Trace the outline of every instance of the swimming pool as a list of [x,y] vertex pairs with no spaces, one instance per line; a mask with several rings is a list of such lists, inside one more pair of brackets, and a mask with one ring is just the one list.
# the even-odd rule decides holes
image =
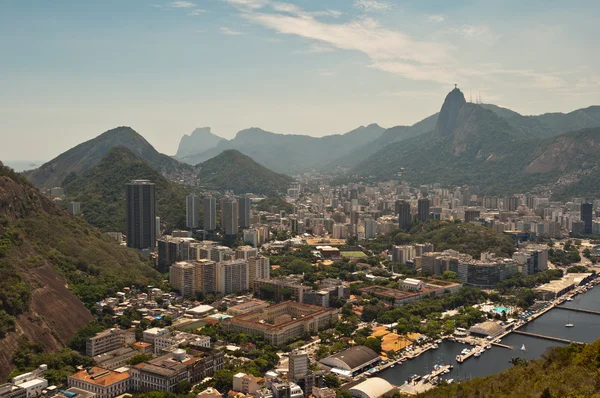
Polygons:
[[509,314],[510,313],[512,309],[509,307],[500,306],[493,308],[493,311],[499,314],[503,314],[501,313],[504,312],[507,314]]

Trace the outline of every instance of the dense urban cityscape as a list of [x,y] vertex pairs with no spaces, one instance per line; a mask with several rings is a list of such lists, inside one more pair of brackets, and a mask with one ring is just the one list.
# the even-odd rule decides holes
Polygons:
[[600,398],[600,99],[599,2],[591,0],[565,1],[265,0],[43,0],[1,1],[0,180],[0,398]]
[[[443,187],[438,183],[413,187],[399,180],[371,185],[362,183],[335,186],[326,175],[305,174],[297,177],[280,200],[252,194],[189,193],[185,199],[185,229],[164,230],[156,206],[156,185],[150,180],[135,180],[125,185],[126,233],[118,231],[104,233],[122,245],[139,250],[165,278],[160,286],[127,286],[95,303],[91,309],[96,321],[79,333],[69,345],[80,352],[76,371],[64,375],[41,364],[32,372],[20,374],[15,369],[9,383],[0,386],[0,397],[23,398],[46,395],[112,398],[128,393],[159,392],[184,395],[191,391],[199,397],[376,397],[420,393],[444,383],[460,382],[463,377],[452,370],[465,361],[477,361],[493,345],[511,350],[519,348],[500,344],[501,339],[512,333],[531,335],[518,329],[597,283],[595,265],[600,255],[600,243],[592,238],[600,234],[600,199],[589,203],[580,197],[564,203],[533,195],[485,196],[477,186]],[[385,374],[452,340],[467,346],[451,361],[428,363],[429,374],[413,374],[405,380]],[[82,217],[80,202],[69,202],[65,207],[71,216]],[[49,189],[47,195],[59,204],[65,196],[61,187]],[[576,340],[549,336],[538,338],[570,342]]]

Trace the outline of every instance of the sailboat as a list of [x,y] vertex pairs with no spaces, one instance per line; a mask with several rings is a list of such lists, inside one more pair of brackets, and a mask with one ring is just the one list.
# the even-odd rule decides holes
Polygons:
[[569,328],[574,327],[574,324],[570,323],[570,314],[569,314],[567,322],[567,324],[565,324],[565,327]]
[[523,344],[521,348],[521,351],[526,351],[526,348],[524,344]]

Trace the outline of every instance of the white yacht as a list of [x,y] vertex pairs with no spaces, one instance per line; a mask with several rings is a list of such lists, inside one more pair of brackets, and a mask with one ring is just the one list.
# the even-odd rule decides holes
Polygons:
[[521,351],[526,351],[526,348],[524,344],[523,344],[521,348]]

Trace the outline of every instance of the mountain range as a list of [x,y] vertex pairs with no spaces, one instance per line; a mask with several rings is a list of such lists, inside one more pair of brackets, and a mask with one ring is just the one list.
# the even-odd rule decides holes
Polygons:
[[[277,172],[292,175],[299,173],[326,168],[331,161],[333,156],[339,156],[350,153],[366,145],[380,136],[386,130],[375,123],[367,126],[361,126],[344,134],[338,134],[321,137],[313,137],[305,135],[281,134],[266,131],[259,128],[251,128],[239,131],[233,140],[221,140],[216,146],[193,155],[178,158],[189,164],[194,165],[205,161],[228,149],[235,149],[250,157],[259,163]],[[190,141],[184,137],[182,141]]]
[[123,247],[82,220],[70,216],[34,187],[25,179],[0,163],[0,380],[5,380],[11,371],[13,353],[24,340],[42,343],[46,350],[56,350],[65,346],[73,335],[93,319],[89,309],[109,291],[117,291],[126,286],[159,283],[160,275],[134,250]]
[[[431,130],[412,137],[404,137],[391,143],[362,159],[351,168],[350,174],[373,180],[401,179],[414,183],[430,183],[479,185],[485,194],[502,194],[516,192],[533,192],[545,195],[556,194],[567,187],[569,193],[578,196],[592,196],[589,184],[579,184],[579,179],[596,174],[600,161],[600,156],[596,154],[600,148],[600,118],[595,119],[600,113],[600,107],[591,107],[566,114],[549,114],[538,116],[522,116],[504,108],[467,102],[459,89],[454,89],[447,96],[437,116],[435,125]],[[596,127],[576,131],[562,132],[583,125]]]

